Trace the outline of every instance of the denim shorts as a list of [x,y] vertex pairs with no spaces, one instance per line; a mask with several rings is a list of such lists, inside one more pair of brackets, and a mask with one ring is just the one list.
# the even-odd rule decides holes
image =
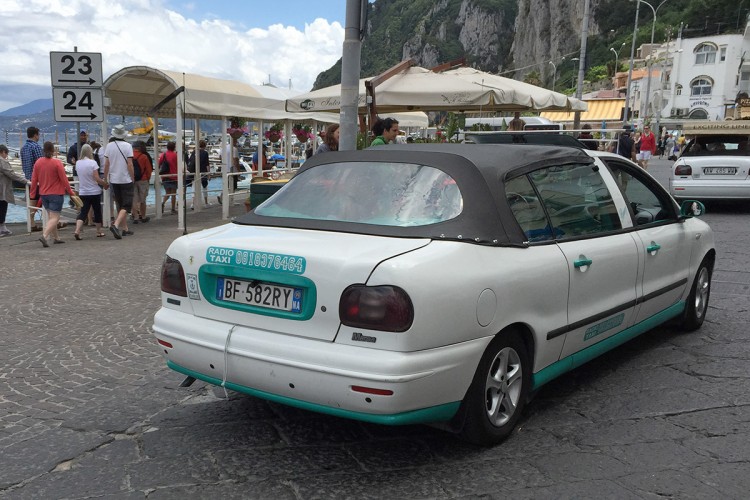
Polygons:
[[53,212],[61,212],[63,205],[64,199],[64,195],[41,195],[42,202],[42,206],[47,210]]

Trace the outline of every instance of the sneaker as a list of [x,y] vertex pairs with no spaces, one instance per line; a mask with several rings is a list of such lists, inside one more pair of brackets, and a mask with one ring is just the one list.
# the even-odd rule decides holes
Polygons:
[[42,237],[41,236],[38,240],[40,241],[43,246],[43,247],[48,248],[49,246],[48,242],[47,242],[46,238]]
[[123,237],[129,235],[134,235],[134,232],[130,230],[122,230],[121,233]]
[[146,216],[148,217],[142,218],[140,218],[139,221],[141,223],[146,223],[150,221],[150,217]]
[[139,222],[139,220],[137,219],[133,219],[130,221],[134,224],[138,224]]
[[9,236],[13,234],[10,230],[2,230],[4,231],[0,231],[0,237],[4,237]]
[[110,230],[115,238],[118,239],[122,239],[122,234],[121,232],[116,226],[112,225],[110,226]]

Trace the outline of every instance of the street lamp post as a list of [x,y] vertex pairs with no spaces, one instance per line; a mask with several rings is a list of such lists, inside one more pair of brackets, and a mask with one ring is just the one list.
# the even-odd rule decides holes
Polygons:
[[611,47],[610,46],[610,51],[612,51],[615,55],[615,64],[613,74],[615,77],[618,70],[619,55],[619,51],[624,47],[626,43],[624,42],[623,42],[618,50],[615,49]]
[[638,20],[640,4],[640,0],[638,0],[637,3],[634,27],[633,36],[631,44],[631,48],[629,68],[627,82],[624,115],[623,120],[627,123],[629,116],[630,105],[629,105],[631,93],[632,76],[634,60],[637,31],[638,27]]
[[[580,58],[577,57],[569,59],[574,63],[573,65],[573,69],[576,70],[577,70],[576,65],[575,63],[580,61]],[[571,84],[572,86],[575,82],[575,87],[577,87],[578,77],[577,72],[575,75],[576,80],[575,81],[571,80]]]
[[553,93],[555,90],[556,72],[557,68],[556,64],[552,61],[549,61],[549,65],[550,63],[553,67],[552,89]]
[[[649,54],[649,58],[647,64],[647,77],[648,75],[646,91],[645,106],[644,120],[649,117],[650,93],[650,86],[652,77],[651,72],[651,63],[653,59],[652,54]],[[648,2],[644,0],[637,0],[640,2],[648,6],[653,11],[653,16],[650,45],[650,51],[653,51],[654,38],[656,18],[658,10],[667,0],[662,0],[660,4],[655,8]],[[661,132],[657,130],[657,135]]]

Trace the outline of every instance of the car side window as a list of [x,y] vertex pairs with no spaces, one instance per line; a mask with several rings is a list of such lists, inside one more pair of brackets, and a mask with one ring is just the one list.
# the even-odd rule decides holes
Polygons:
[[622,225],[614,202],[597,165],[593,164],[570,164],[572,165],[555,166],[531,172],[529,176],[535,187],[549,216],[556,239],[564,239],[603,233],[621,229]]
[[671,198],[669,195],[651,187],[651,183],[642,171],[638,168],[619,161],[606,158],[606,163],[616,180],[631,211],[634,225],[639,226],[667,220],[673,220],[676,216]]
[[525,176],[520,176],[510,180],[505,183],[505,192],[507,202],[514,216],[527,238],[528,242],[536,242],[552,240],[554,239],[552,231],[537,195],[533,188],[529,179]]

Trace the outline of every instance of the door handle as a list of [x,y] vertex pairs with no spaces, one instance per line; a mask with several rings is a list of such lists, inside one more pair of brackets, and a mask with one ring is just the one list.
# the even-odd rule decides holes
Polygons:
[[585,256],[581,256],[573,262],[575,268],[579,268],[586,267],[590,266],[593,262],[591,259],[587,259]]
[[661,247],[660,245],[652,241],[651,243],[646,249],[648,253],[655,254]]

